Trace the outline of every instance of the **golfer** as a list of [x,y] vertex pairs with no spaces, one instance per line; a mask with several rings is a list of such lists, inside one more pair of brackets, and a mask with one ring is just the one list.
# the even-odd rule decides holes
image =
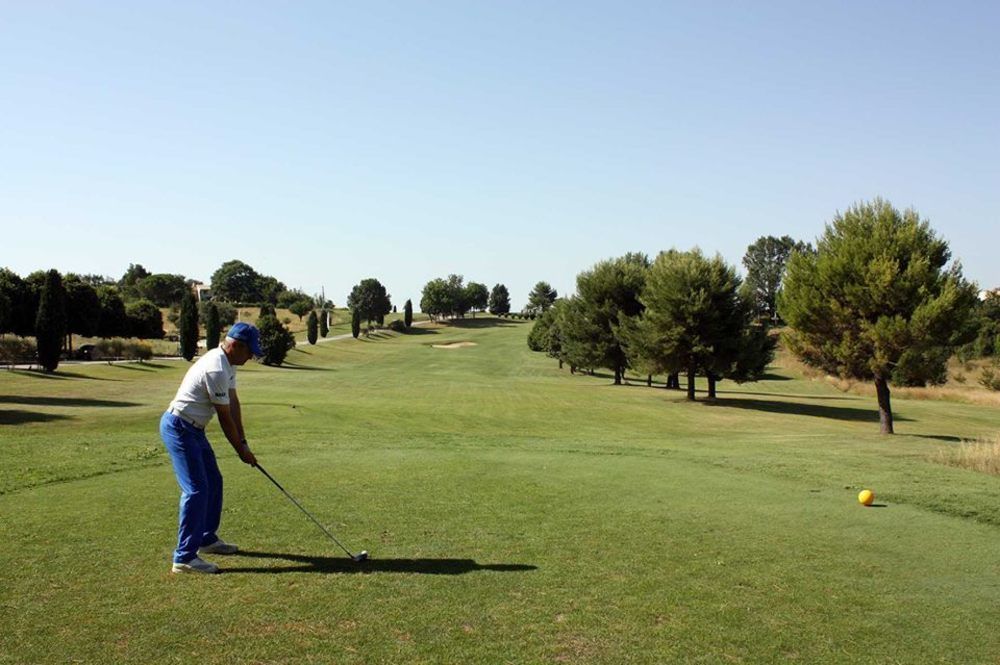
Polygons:
[[257,462],[247,443],[241,416],[241,409],[236,390],[236,367],[243,365],[252,357],[262,357],[259,331],[255,326],[241,322],[233,325],[218,348],[210,350],[189,368],[175,396],[160,421],[160,435],[170,456],[180,491],[178,542],[173,557],[172,573],[218,573],[218,565],[199,559],[199,553],[218,554],[232,554],[238,551],[237,546],[220,539],[217,533],[220,524],[223,499],[223,481],[213,450],[206,437],[205,428],[215,412],[226,437],[244,463],[255,466]]

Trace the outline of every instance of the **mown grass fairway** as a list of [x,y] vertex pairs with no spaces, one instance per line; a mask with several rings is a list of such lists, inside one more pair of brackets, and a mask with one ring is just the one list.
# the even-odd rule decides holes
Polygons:
[[[935,449],[1000,429],[997,409],[937,401],[895,401],[898,436],[879,437],[874,401],[841,393],[777,367],[769,380],[744,386],[722,383],[719,404],[684,403],[682,393],[637,386],[613,387],[609,378],[574,376],[524,346],[529,324],[480,318],[465,324],[368,341],[347,340],[293,351],[289,368],[246,367],[239,375],[249,437],[262,464],[350,547],[370,550],[374,560],[356,567],[260,474],[240,463],[213,422],[209,429],[227,484],[222,533],[247,551],[234,557],[212,557],[226,572],[213,577],[170,575],[178,492],[156,425],[188,364],[68,366],[53,377],[19,372],[0,375],[0,662],[632,663],[697,662],[997,662],[1000,652],[1000,479],[929,462]],[[876,490],[878,508],[859,507],[855,496],[863,486]],[[431,345],[462,341],[477,344],[450,350]]]

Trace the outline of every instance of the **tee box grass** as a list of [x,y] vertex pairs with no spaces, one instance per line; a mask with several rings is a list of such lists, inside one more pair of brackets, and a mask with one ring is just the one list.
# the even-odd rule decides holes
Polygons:
[[[176,361],[123,365],[67,366],[53,375],[4,371],[0,384],[0,662],[333,663],[995,662],[1000,654],[1000,557],[1000,479],[932,462],[935,451],[1000,429],[996,408],[949,402],[896,399],[897,436],[880,437],[874,400],[844,393],[778,365],[758,384],[721,383],[718,402],[686,403],[683,393],[632,383],[615,387],[608,376],[573,375],[525,346],[529,323],[480,317],[474,321],[295,349],[284,367],[246,366],[237,375],[248,437],[262,465],[350,548],[370,550],[372,561],[354,565],[257,471],[240,463],[214,423],[208,428],[227,484],[221,535],[244,549],[233,557],[211,557],[225,572],[216,576],[175,576],[169,572],[176,527],[178,490],[157,432],[158,419],[189,365]],[[863,487],[876,490],[875,508],[863,508],[855,498]]]

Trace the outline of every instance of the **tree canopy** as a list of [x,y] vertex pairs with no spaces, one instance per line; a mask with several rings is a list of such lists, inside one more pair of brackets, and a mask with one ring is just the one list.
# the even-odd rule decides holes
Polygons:
[[[577,295],[573,298],[574,306],[566,310],[561,331],[567,347],[572,351],[587,346],[586,367],[604,367],[614,371],[616,384],[620,384],[629,363],[618,331],[626,319],[638,317],[645,308],[639,298],[645,284],[648,260],[643,255],[631,254],[624,257],[600,262],[591,269],[580,273],[577,278]],[[536,291],[545,292],[536,286]],[[578,367],[581,362],[572,362]],[[573,360],[581,361],[582,357]]]
[[376,278],[368,278],[355,285],[347,301],[348,307],[353,311],[357,311],[361,319],[366,320],[369,326],[373,320],[379,320],[391,311],[391,302],[384,286]]
[[442,317],[451,316],[463,316],[469,309],[469,304],[463,276],[452,274],[445,279],[439,278],[429,281],[424,287],[420,304],[420,310],[432,316]]
[[558,296],[557,291],[544,281],[538,281],[529,294],[526,310],[529,313],[539,314],[547,310],[554,303]]
[[465,288],[464,299],[470,309],[474,311],[483,311],[487,309],[489,298],[489,291],[485,284],[474,282],[469,282]]
[[239,260],[232,260],[225,263],[212,274],[211,281],[211,286],[214,296],[219,299],[236,303],[276,303],[279,295],[288,289],[283,284],[273,277],[260,274],[249,265]]
[[817,254],[797,253],[790,258],[778,306],[780,314],[792,329],[785,336],[790,349],[807,363],[841,377],[875,381],[882,433],[894,433],[889,384],[902,379],[900,372],[931,377],[940,368],[956,345],[969,341],[976,333],[971,319],[977,291],[964,278],[959,264],[948,265],[951,257],[948,246],[912,208],[901,212],[879,198],[851,206],[845,213],[837,213],[818,242]]
[[672,250],[661,253],[649,269],[645,288],[640,299],[645,308],[642,317],[627,330],[626,338],[631,354],[649,371],[686,372],[688,379],[688,400],[695,400],[694,379],[699,370],[709,378],[709,396],[714,397],[714,381],[729,373],[740,356],[740,341],[744,335],[745,313],[737,293],[741,282],[733,267],[726,264],[719,255],[709,259],[698,249],[685,252]]
[[504,284],[498,283],[493,288],[490,294],[488,304],[489,312],[495,315],[506,314],[510,312],[511,306],[509,292],[507,288]]
[[786,235],[780,238],[773,236],[762,236],[749,246],[743,258],[743,264],[747,270],[744,286],[754,314],[778,322],[777,299],[788,258],[794,252],[812,252],[812,247],[807,243],[799,242]]

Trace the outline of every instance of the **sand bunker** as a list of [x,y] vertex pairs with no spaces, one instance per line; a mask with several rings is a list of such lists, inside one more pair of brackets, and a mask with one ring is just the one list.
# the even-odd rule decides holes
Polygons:
[[455,343],[443,344],[436,344],[432,345],[433,348],[442,349],[455,349],[460,348],[477,346],[477,344],[473,342],[453,342]]

